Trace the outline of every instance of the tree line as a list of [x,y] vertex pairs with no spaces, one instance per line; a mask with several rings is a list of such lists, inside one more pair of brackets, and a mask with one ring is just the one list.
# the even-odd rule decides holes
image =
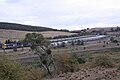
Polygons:
[[25,25],[13,23],[0,22],[0,29],[14,30],[28,31],[36,31],[34,32],[39,31],[56,31],[56,29],[55,29],[44,27],[38,26],[40,27],[36,26]]

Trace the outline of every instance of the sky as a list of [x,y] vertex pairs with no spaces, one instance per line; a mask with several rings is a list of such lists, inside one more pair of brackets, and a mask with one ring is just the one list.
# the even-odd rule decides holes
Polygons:
[[115,27],[120,25],[120,0],[0,0],[0,22],[7,22],[18,23],[22,24],[38,26],[43,26],[58,29],[59,29],[78,30],[86,28],[101,27],[110,27],[114,26]]

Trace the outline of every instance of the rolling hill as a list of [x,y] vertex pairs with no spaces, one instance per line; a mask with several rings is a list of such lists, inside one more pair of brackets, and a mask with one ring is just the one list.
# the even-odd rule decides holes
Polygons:
[[[26,34],[29,33],[33,33],[33,31],[26,31],[12,30],[0,29],[0,42],[3,42],[1,43],[6,42],[4,41],[8,39],[15,40],[20,40],[24,39]],[[66,32],[58,31],[44,31],[40,32],[36,32],[34,33],[39,33],[43,35],[45,37],[49,37],[62,36],[66,35],[67,36],[77,34],[75,33]]]
[[4,41],[8,39],[15,40],[19,40],[24,39],[25,35],[28,33],[33,33],[33,32],[42,34],[44,37],[49,37],[62,36],[66,35],[67,36],[77,34],[75,33],[71,33],[67,30],[59,30],[45,27],[37,26],[26,25],[14,23],[2,22],[0,22],[0,42],[6,42]]
[[28,31],[36,31],[34,32],[38,31],[36,32],[43,31],[56,31],[57,29],[48,28],[46,27],[36,26],[26,25],[14,23],[2,22],[0,22],[0,29],[14,30]]

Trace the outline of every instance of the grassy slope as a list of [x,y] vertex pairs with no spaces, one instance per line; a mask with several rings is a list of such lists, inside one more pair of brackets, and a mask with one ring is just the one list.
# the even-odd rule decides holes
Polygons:
[[[19,39],[23,39],[27,33],[31,33],[33,32],[24,31],[12,30],[8,30],[0,29],[0,41],[3,42],[7,39],[18,40]],[[72,35],[76,33],[63,32],[57,31],[45,31],[43,32],[37,32],[43,34],[43,36],[48,37],[52,37],[62,35]]]

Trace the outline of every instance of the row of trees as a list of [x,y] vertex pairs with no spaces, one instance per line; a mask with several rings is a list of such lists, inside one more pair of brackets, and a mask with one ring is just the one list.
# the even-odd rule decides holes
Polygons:
[[8,44],[14,43],[18,43],[20,42],[10,40],[10,39],[7,40],[3,43]]
[[114,43],[118,43],[118,40],[113,37],[112,38],[111,36],[110,41]]
[[117,29],[111,28],[111,32],[116,32],[120,31],[120,27],[118,26],[115,28]]
[[27,25],[18,24],[14,23],[0,22],[0,29],[14,30],[18,30],[27,31],[56,31],[56,29],[49,28],[45,27],[40,27]]

